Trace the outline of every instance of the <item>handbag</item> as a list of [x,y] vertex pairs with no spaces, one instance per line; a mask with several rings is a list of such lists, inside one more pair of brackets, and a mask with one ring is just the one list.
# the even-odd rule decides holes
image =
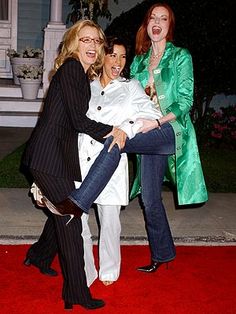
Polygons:
[[43,195],[41,191],[35,183],[34,183],[31,185],[30,192],[33,196],[33,198],[35,201],[37,205],[37,206],[41,207],[45,207],[45,205],[42,199],[43,197]]

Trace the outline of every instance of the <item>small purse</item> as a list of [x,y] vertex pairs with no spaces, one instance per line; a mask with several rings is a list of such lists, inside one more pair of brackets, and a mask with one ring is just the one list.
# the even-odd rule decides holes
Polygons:
[[37,206],[41,207],[45,207],[43,200],[42,202],[43,195],[41,191],[35,183],[33,183],[30,189],[30,193],[32,194],[35,201],[37,205]]

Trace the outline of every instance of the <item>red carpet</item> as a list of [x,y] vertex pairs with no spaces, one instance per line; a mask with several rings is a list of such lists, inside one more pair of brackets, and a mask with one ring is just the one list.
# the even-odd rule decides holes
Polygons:
[[[137,272],[136,267],[149,262],[149,251],[147,246],[122,246],[122,270],[120,278],[115,284],[105,287],[97,280],[91,288],[94,297],[105,299],[106,307],[94,311],[94,313],[115,314],[121,313],[130,314],[149,314],[153,313],[164,314],[236,314],[236,247],[197,247],[193,246],[177,247],[177,258],[169,265],[169,269],[162,267],[155,274],[148,274]],[[23,260],[28,246],[24,245],[15,246],[0,245],[0,314],[7,314],[55,314],[66,313],[63,308],[63,303],[61,299],[61,290],[62,280],[61,275],[57,277],[48,277],[43,275],[34,267],[29,268],[22,265]],[[79,306],[75,306],[72,313],[89,313]],[[52,267],[60,270],[57,259]]]

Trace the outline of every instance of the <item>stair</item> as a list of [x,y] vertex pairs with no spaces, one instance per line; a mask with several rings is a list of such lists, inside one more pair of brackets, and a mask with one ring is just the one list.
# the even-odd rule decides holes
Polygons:
[[13,80],[11,79],[0,79],[0,126],[5,127],[34,127],[36,124],[39,116],[42,109],[43,101],[43,91],[42,86],[39,90],[38,97],[36,100],[26,100],[22,98],[21,89],[19,85],[14,85]]

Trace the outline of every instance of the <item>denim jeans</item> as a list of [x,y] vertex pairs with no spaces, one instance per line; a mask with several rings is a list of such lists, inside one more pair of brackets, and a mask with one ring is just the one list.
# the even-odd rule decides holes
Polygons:
[[150,247],[152,260],[156,262],[167,262],[174,259],[176,254],[174,244],[165,210],[162,200],[161,191],[167,163],[168,155],[141,155],[141,177],[142,195],[142,199],[144,206],[145,220],[147,233]]
[[155,129],[147,133],[139,133],[132,139],[127,139],[125,146],[121,151],[116,144],[109,153],[108,150],[112,138],[107,139],[102,150],[90,169],[87,175],[79,188],[75,190],[70,194],[69,198],[81,208],[84,212],[88,213],[91,206],[94,201],[106,185],[117,167],[120,159],[120,155],[122,152],[131,153],[136,153],[148,155],[166,155],[173,154],[175,150],[175,138],[172,126],[168,123],[162,125],[161,129]]
[[175,139],[174,132],[170,124],[166,123],[159,129],[155,129],[147,133],[139,133],[131,140],[127,139],[124,149],[120,151],[116,144],[109,153],[108,148],[113,138],[107,139],[101,152],[90,169],[79,189],[74,190],[69,197],[76,204],[87,213],[94,201],[106,185],[114,172],[119,163],[121,152],[142,154],[142,166],[141,170],[142,184],[142,196],[145,209],[146,226],[151,252],[152,261],[166,262],[175,258],[175,249],[166,214],[165,209],[162,202],[161,193],[162,184],[166,168],[168,155],[175,153]]

